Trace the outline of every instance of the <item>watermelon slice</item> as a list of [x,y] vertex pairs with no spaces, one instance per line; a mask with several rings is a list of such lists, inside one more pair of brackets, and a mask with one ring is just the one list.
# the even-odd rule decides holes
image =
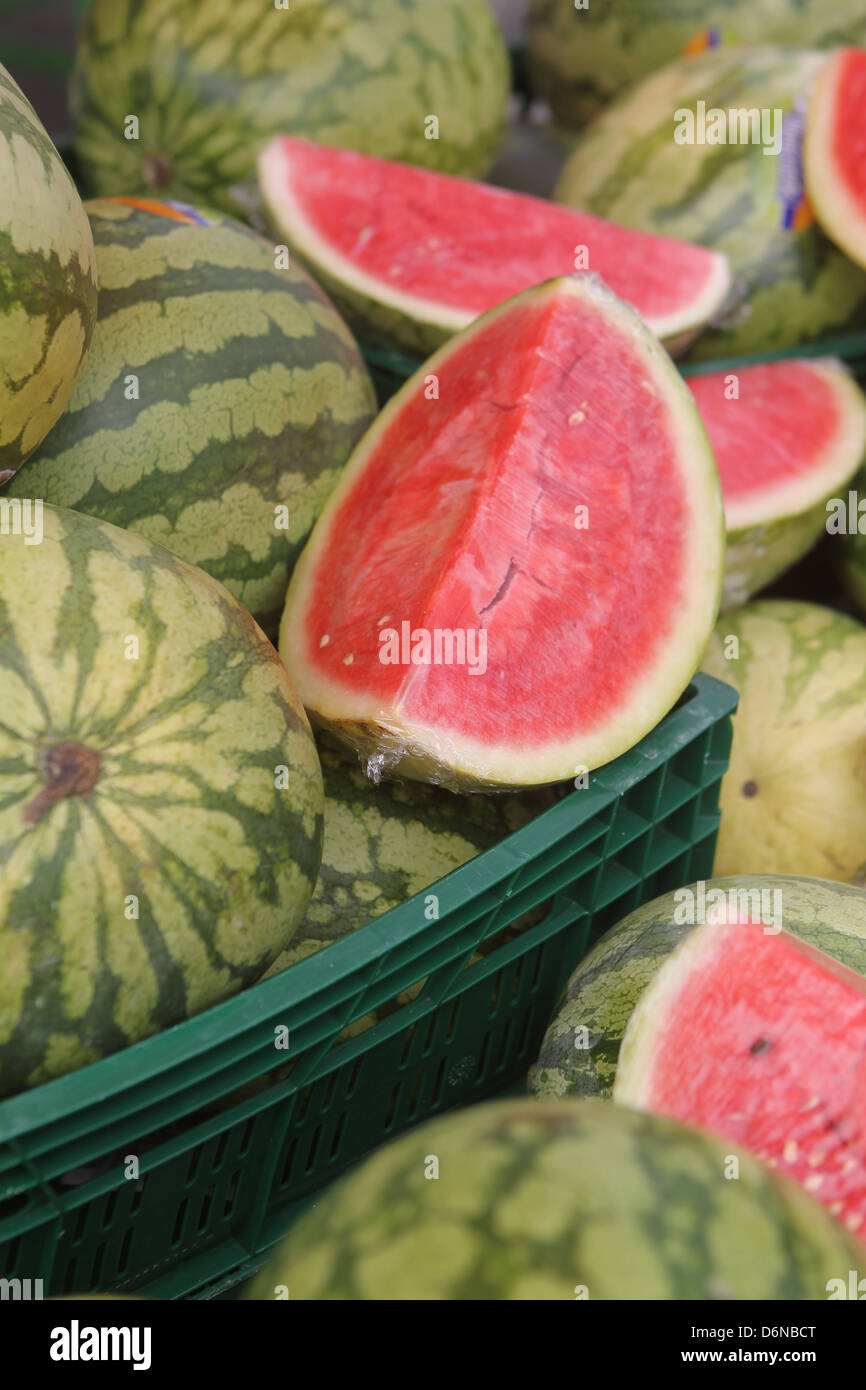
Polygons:
[[742,1144],[774,1168],[785,1171],[861,1238],[866,1238],[866,982],[863,977],[785,931],[774,933],[743,919],[698,926],[662,966],[635,1008],[624,1035],[613,1097],[620,1104],[684,1120]]
[[857,264],[866,268],[866,48],[844,48],[837,51],[822,67],[809,100],[804,148],[804,173],[807,192],[817,218],[826,234]]
[[281,625],[280,651],[311,714],[362,752],[372,776],[385,770],[453,786],[519,786],[551,782],[603,764],[636,743],[673,705],[696,669],[717,613],[723,564],[723,518],[718,473],[693,399],[667,356],[634,312],[591,277],[577,276],[533,288],[482,317],[430,359],[389,403],[350,458],[295,568]]
[[791,359],[692,377],[688,381],[709,436],[721,478],[728,535],[723,609],[737,606],[778,577],[809,550],[826,531],[827,503],[855,474],[866,453],[866,399],[840,361]]
[[303,260],[367,341],[425,355],[482,313],[534,284],[585,269],[599,275],[616,294],[633,304],[670,351],[684,348],[728,296],[732,280],[724,255],[684,242],[633,231],[534,197],[286,136],[272,141],[259,156],[259,181],[273,229]]

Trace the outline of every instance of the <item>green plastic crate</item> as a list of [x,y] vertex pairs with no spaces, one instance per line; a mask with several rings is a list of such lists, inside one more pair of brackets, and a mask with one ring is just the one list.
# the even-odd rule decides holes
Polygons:
[[[342,1170],[391,1136],[441,1111],[499,1093],[519,1083],[533,1061],[563,985],[592,939],[630,910],[661,892],[710,875],[717,831],[719,784],[728,764],[735,691],[700,674],[674,710],[635,748],[596,773],[534,821],[412,899],[306,961],[177,1027],[82,1070],[0,1103],[0,1278],[43,1278],[45,1293],[139,1290],[160,1298],[215,1297],[257,1266],[303,1204]],[[343,1028],[426,977],[421,994],[367,1031],[336,1046]],[[226,1105],[235,1089],[291,1060],[291,1075]],[[534,908],[541,920],[509,940],[508,927]],[[274,1052],[275,1029],[288,1026],[290,1050]],[[123,1175],[130,1155],[139,1158],[139,1180]],[[428,920],[431,893],[438,899],[439,920]],[[481,941],[491,952],[468,965]]]

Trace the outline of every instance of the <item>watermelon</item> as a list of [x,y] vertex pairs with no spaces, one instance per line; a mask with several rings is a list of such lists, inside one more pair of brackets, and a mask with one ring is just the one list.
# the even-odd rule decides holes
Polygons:
[[734,686],[740,693],[729,768],[720,787],[721,822],[714,865],[714,873],[797,873],[866,884],[866,759],[863,752],[866,729],[866,629],[853,618],[817,605],[797,601],[761,600],[720,619],[703,659],[703,670]]
[[[824,61],[823,54],[771,48],[742,49],[721,49],[672,62],[611,105],[587,129],[564,168],[555,193],[561,201],[633,228],[700,243],[726,254],[742,293],[742,303],[701,335],[688,354],[690,360],[710,360],[753,351],[779,351],[839,331],[866,327],[866,273],[833,245],[819,228],[804,191],[800,155],[807,94]],[[702,144],[699,102],[711,109],[767,111],[767,142]],[[777,158],[769,152],[775,135],[781,144]],[[677,137],[694,133],[696,143],[679,143]]]
[[792,359],[690,377],[688,384],[707,430],[722,481],[727,531],[727,544],[723,608],[744,603],[753,593],[773,581],[817,542],[827,525],[827,502],[849,481],[866,454],[866,400],[840,361]]
[[76,152],[91,193],[103,195],[150,192],[217,206],[230,213],[249,206],[245,180],[252,180],[256,155],[270,137],[284,132],[452,173],[481,176],[491,164],[503,124],[510,77],[507,50],[485,0],[296,0],[279,6],[254,0],[132,0],[94,0],[80,34],[70,97],[77,129]]
[[774,933],[751,921],[733,919],[725,912],[721,920],[699,925],[659,970],[634,1009],[623,1039],[613,1097],[620,1104],[682,1120],[741,1143],[764,1162],[795,1179],[853,1234],[866,1238],[866,1136],[863,1131],[866,1084],[862,1062],[866,1049],[866,979],[785,932]]
[[[242,1295],[253,1300],[438,1300],[463,1301],[825,1299],[831,1278],[845,1275],[863,1248],[803,1191],[719,1138],[663,1118],[641,1114],[599,1102],[513,1099],[477,1105],[432,1121],[391,1142],[334,1185],[303,1215]],[[739,1180],[729,1181],[732,1155],[739,1158]]]
[[352,449],[376,414],[373,387],[349,330],[319,289],[299,267],[276,268],[273,247],[242,225],[218,213],[205,214],[188,205],[148,200],[106,199],[88,203],[101,282],[98,321],[86,367],[61,420],[8,491],[15,497],[40,497],[58,506],[73,507],[159,542],[218,579],[266,628],[276,629],[293,563]]
[[830,6],[823,0],[695,0],[590,0],[580,8],[573,0],[532,0],[529,15],[528,40],[530,72],[535,92],[549,100],[560,120],[581,126],[621,92],[679,55],[697,54],[723,45],[775,43],[793,43],[826,48],[845,41],[866,42],[866,20],[860,0],[838,0]]
[[275,236],[291,245],[366,341],[425,356],[483,312],[532,285],[582,268],[598,274],[616,294],[632,303],[671,351],[689,341],[725,300],[731,285],[726,258],[706,249],[622,229],[589,215],[566,210],[544,200],[285,136],[270,143],[259,157],[259,182]]
[[637,316],[590,277],[577,276],[530,289],[480,318],[433,356],[390,402],[351,458],[295,569],[280,630],[280,651],[313,718],[359,750],[373,776],[392,773],[457,787],[523,786],[556,781],[611,760],[638,741],[675,702],[694,672],[717,612],[722,572],[722,513],[718,474],[693,400],[667,357]]
[[858,265],[866,268],[866,49],[844,48],[825,63],[809,100],[804,157],[806,187],[817,217],[828,236]]
[[50,1080],[199,1012],[256,980],[287,943],[305,913],[321,855],[323,792],[316,750],[302,707],[274,650],[251,618],[217,582],[145,539],[85,515],[36,503],[31,506],[32,535],[0,534],[0,695],[4,711],[0,734],[0,959],[0,1096]]
[[530,1088],[540,1097],[585,1096],[611,1097],[623,1038],[634,1008],[665,962],[721,904],[733,919],[739,913],[765,919],[859,975],[866,976],[866,893],[855,886],[802,877],[741,875],[693,885],[662,896],[638,908],[602,936],[574,971],[544,1038],[537,1062],[530,1074]]
[[0,247],[0,485],[9,479],[52,427],[62,411],[83,366],[96,316],[97,286],[93,242],[87,218],[73,182],[32,107],[4,67],[0,66]]
[[319,877],[303,922],[290,944],[267,973],[272,975],[385,913],[500,841],[544,808],[543,793],[526,793],[522,796],[461,796],[439,787],[393,781],[376,786],[366,777],[357,761],[348,762],[342,752],[320,739],[319,752],[325,787],[325,832]]

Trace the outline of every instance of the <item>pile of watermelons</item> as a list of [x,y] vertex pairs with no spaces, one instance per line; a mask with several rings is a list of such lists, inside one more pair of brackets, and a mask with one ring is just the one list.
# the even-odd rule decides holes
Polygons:
[[522,51],[511,55],[489,0],[93,0],[79,34],[70,91],[74,139],[63,160],[19,84],[0,70],[0,1097],[42,1084],[179,1022],[359,928],[498,841],[651,732],[701,668],[740,691],[713,883],[684,886],[616,925],[575,970],[522,1098],[474,1107],[402,1137],[325,1195],[249,1291],[277,1298],[291,1268],[292,1298],[843,1298],[866,1239],[866,406],[856,375],[866,356],[866,13],[857,1],[756,0],[746,3],[532,0]]

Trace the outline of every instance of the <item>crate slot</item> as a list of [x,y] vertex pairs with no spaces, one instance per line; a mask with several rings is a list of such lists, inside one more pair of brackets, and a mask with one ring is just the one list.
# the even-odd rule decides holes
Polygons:
[[321,1124],[316,1127],[310,1143],[305,1170],[306,1174],[312,1172],[314,1168],[316,1155],[322,1130]]
[[329,1159],[333,1160],[338,1157],[342,1138],[347,1118],[344,1112],[339,1118],[336,1125],[329,1153]]

